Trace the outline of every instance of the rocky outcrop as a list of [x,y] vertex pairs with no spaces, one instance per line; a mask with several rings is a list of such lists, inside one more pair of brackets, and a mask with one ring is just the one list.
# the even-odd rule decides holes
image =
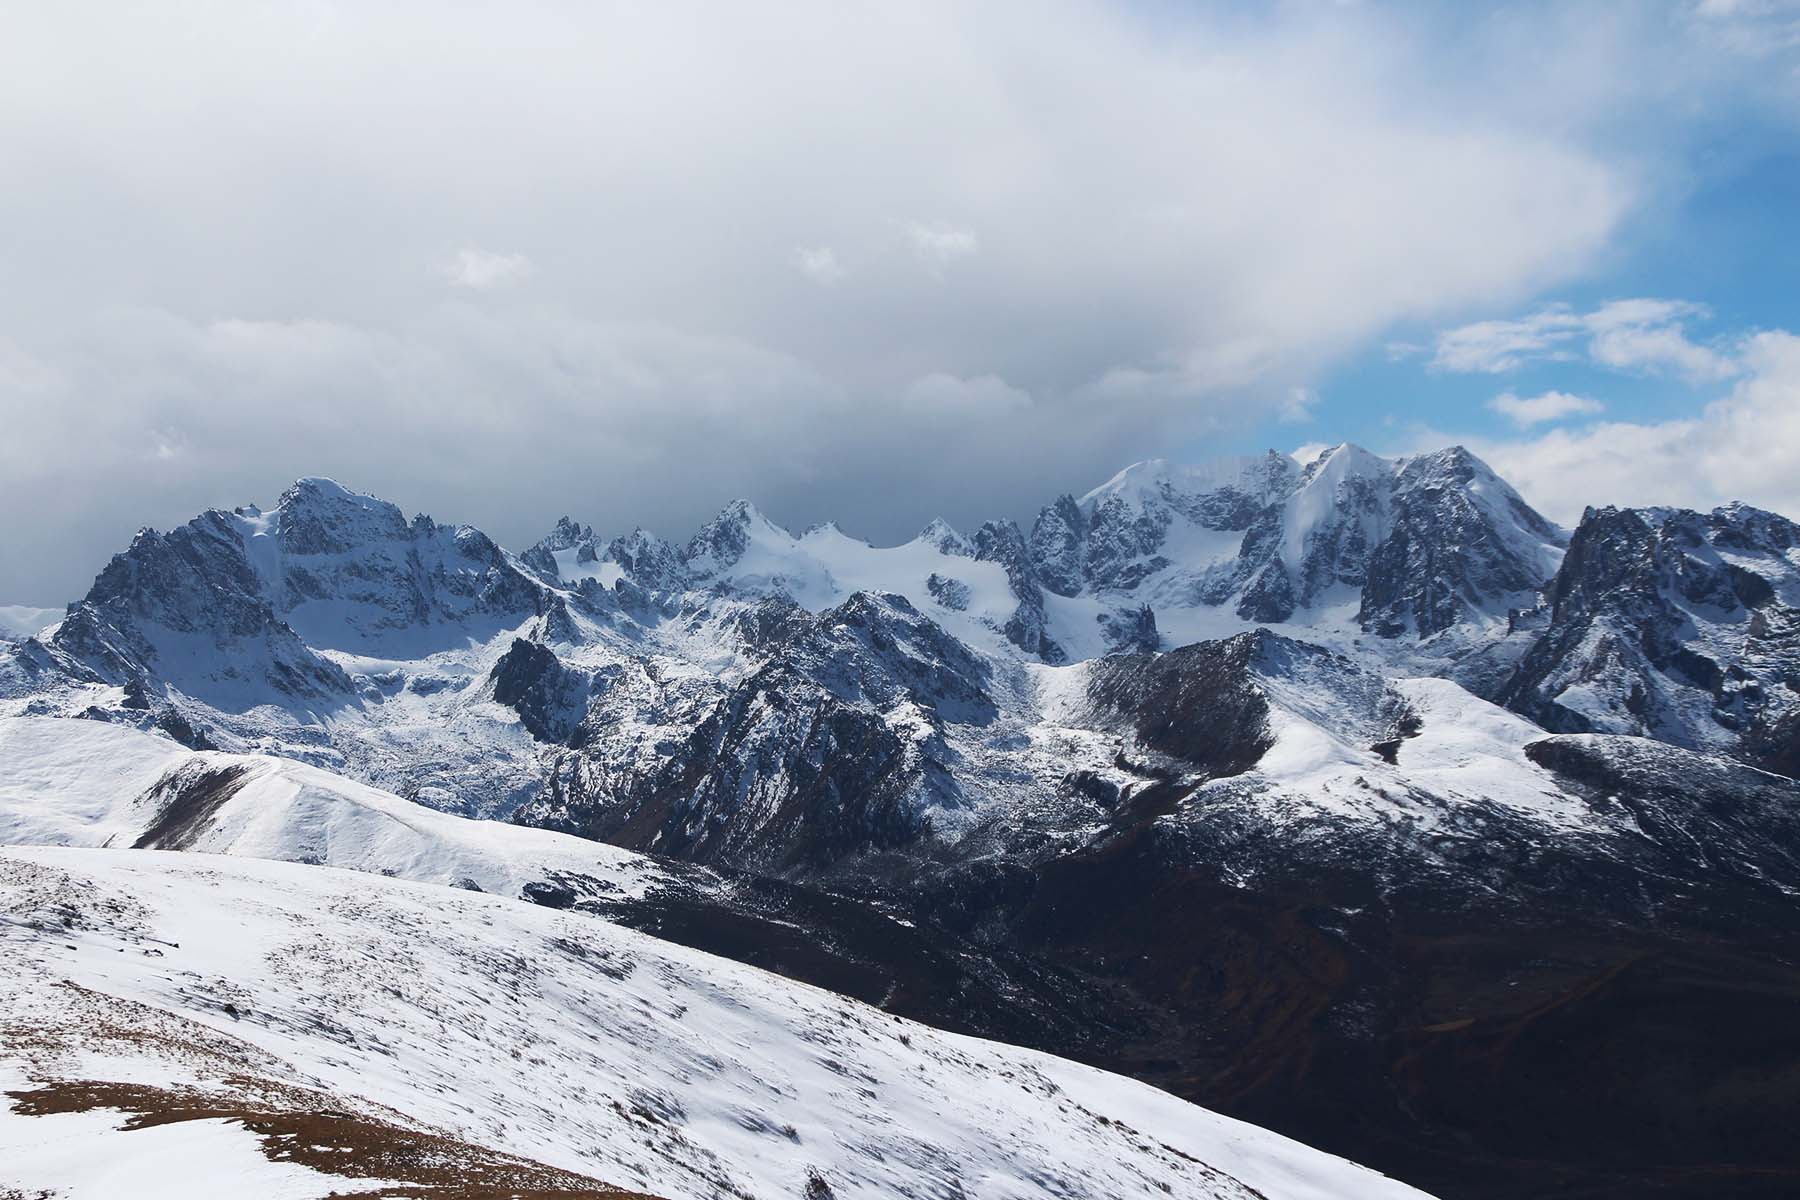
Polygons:
[[1050,663],[1066,661],[1062,648],[1046,632],[1044,593],[1024,535],[1011,521],[989,521],[979,527],[973,539],[974,556],[977,560],[997,563],[1004,569],[1019,606],[1005,623],[1004,633],[1008,640],[1025,652]]
[[1365,630],[1390,638],[1411,632],[1428,638],[1461,622],[1528,606],[1548,582],[1553,548],[1564,544],[1564,535],[1464,449],[1454,448],[1405,460],[1394,482],[1389,533],[1371,551],[1364,572],[1358,620]]
[[167,534],[142,529],[126,552],[116,555],[48,640],[53,652],[110,682],[160,689],[168,685],[228,708],[261,701],[268,696],[300,704],[346,702],[354,688],[345,671],[313,652],[271,606],[230,514],[210,512]]
[[1498,692],[1498,700],[1554,731],[1641,735],[1693,749],[1718,749],[1776,769],[1794,764],[1791,736],[1800,702],[1800,614],[1781,597],[1800,594],[1800,568],[1787,556],[1800,534],[1786,519],[1740,505],[1704,513],[1668,509],[1589,509],[1576,530],[1563,564],[1549,587],[1549,622]]

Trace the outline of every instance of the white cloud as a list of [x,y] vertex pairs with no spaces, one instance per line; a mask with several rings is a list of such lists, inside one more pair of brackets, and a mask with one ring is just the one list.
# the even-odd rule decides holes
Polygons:
[[[1671,164],[1616,128],[1701,110],[1718,92],[1662,20],[1582,6],[1444,22],[1389,7],[1145,5],[1088,0],[746,5],[532,6],[522,13],[414,0],[320,8],[194,0],[174,22],[145,6],[119,5],[98,23],[70,5],[20,5],[0,42],[0,160],[23,165],[0,191],[0,330],[34,366],[0,360],[0,511],[54,513],[0,530],[0,577],[18,600],[66,598],[144,517],[166,522],[205,504],[271,496],[295,473],[324,472],[528,541],[549,508],[680,532],[733,491],[802,523],[837,516],[873,536],[908,533],[939,510],[955,521],[1007,514],[1215,430],[1232,436],[1325,407],[1294,398],[1329,366],[1392,330],[1515,305],[1580,277]],[[951,409],[901,402],[916,380],[1002,381],[1031,404],[976,403],[947,439]],[[187,431],[177,470],[140,471],[157,429]],[[77,452],[104,489],[52,477]],[[1625,349],[1678,371],[1697,367],[1665,347]],[[832,264],[852,274],[819,301]]]
[[1710,316],[1706,307],[1686,301],[1642,298],[1608,302],[1587,313],[1577,313],[1566,305],[1550,305],[1520,319],[1481,321],[1440,332],[1431,365],[1437,369],[1468,373],[1506,373],[1533,362],[1576,360],[1583,353],[1595,364],[1619,371],[1676,374],[1695,382],[1714,382],[1732,377],[1739,369],[1733,357],[1688,339],[1685,322]]
[[1592,334],[1588,352],[1595,362],[1615,369],[1629,371],[1668,371],[1698,382],[1723,380],[1737,373],[1738,366],[1728,357],[1686,338],[1683,321],[1692,318],[1704,319],[1710,315],[1705,306],[1681,301],[1640,299],[1610,302],[1586,316],[1586,329]]
[[521,281],[533,272],[533,264],[524,255],[495,253],[473,248],[463,248],[444,266],[443,273],[451,285],[476,290],[487,290]]
[[952,263],[975,254],[979,248],[979,240],[974,232],[950,226],[909,222],[904,225],[906,236],[914,252],[932,272],[940,274]]
[[1030,407],[1031,399],[1027,393],[992,375],[962,378],[943,373],[934,373],[921,377],[908,385],[903,394],[903,402],[916,411],[957,418],[980,417],[1018,412]]
[[[1696,417],[1658,422],[1601,422],[1575,429],[1559,428],[1527,440],[1462,439],[1549,516],[1572,524],[1586,505],[1679,505],[1704,509],[1737,499],[1800,519],[1800,336],[1775,330],[1748,337],[1742,351],[1743,374],[1729,394],[1710,404]],[[1440,432],[1422,431],[1418,444],[1441,445],[1452,438]]]
[[1284,401],[1277,408],[1277,418],[1284,423],[1303,423],[1313,419],[1315,409],[1320,400],[1318,393],[1309,387],[1295,386],[1289,389]]
[[1488,407],[1508,418],[1516,425],[1522,428],[1579,415],[1593,415],[1604,411],[1604,405],[1597,401],[1569,393],[1552,390],[1535,396],[1521,397],[1511,392],[1502,393],[1489,402]]
[[1793,0],[1699,0],[1693,7],[1691,28],[1735,53],[1751,58],[1769,58],[1800,47],[1800,4]]
[[795,263],[801,273],[819,285],[829,287],[843,280],[849,273],[830,247],[821,246],[812,248],[802,247],[795,250]]
[[1517,369],[1530,361],[1567,360],[1575,357],[1567,345],[1584,329],[1582,320],[1563,306],[1551,306],[1524,318],[1513,320],[1488,320],[1469,324],[1438,333],[1432,364],[1433,368],[1465,373],[1502,373]]
[[188,440],[185,433],[178,429],[151,430],[149,457],[161,461],[173,460],[182,456],[187,448]]

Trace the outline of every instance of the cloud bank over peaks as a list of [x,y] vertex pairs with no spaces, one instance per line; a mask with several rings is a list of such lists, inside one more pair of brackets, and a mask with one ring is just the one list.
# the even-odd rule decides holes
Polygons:
[[[1123,462],[1311,415],[1321,369],[1398,323],[1512,303],[1580,273],[1638,200],[1638,173],[1588,136],[1583,91],[1557,124],[1526,108],[1504,37],[1450,81],[1444,55],[1490,33],[1440,30],[1373,6],[1332,12],[1282,5],[1250,18],[1228,6],[1166,14],[1088,1],[880,4],[548,6],[521,13],[420,3],[275,9],[201,1],[177,19],[126,6],[99,23],[64,5],[20,9],[0,44],[0,156],[33,165],[0,191],[0,334],[14,347],[0,366],[0,508],[56,506],[54,522],[14,522],[0,539],[0,573],[20,601],[67,599],[135,526],[272,494],[295,475],[322,473],[525,540],[551,509],[603,524],[681,529],[739,493],[800,525],[835,516],[872,537],[905,536],[933,515],[972,520],[1109,476]],[[1600,352],[1695,372],[1701,361],[1653,340],[1669,321],[1612,333]],[[106,488],[70,483],[71,460]]]

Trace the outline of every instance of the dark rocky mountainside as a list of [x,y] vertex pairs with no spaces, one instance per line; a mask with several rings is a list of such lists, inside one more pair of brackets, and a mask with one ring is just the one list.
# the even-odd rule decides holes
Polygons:
[[1682,510],[1589,510],[1574,533],[1568,554],[1547,592],[1547,626],[1498,693],[1497,699],[1556,731],[1634,734],[1691,748],[1720,750],[1774,770],[1793,774],[1800,695],[1800,571],[1795,561],[1800,529],[1781,516],[1734,504],[1705,514]]

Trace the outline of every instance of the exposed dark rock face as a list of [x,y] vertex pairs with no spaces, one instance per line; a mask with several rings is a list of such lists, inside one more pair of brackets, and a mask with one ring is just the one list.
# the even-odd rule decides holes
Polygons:
[[885,709],[905,698],[941,719],[967,724],[984,724],[994,719],[997,709],[988,689],[992,674],[989,664],[918,611],[903,596],[857,593],[842,605],[788,627],[785,637],[758,647],[799,668],[842,699],[864,700]]
[[608,545],[604,556],[605,560],[619,564],[628,579],[645,593],[662,593],[677,590],[686,581],[686,569],[677,548],[664,540],[639,529],[628,535],[613,539]]
[[1706,515],[1682,510],[1589,509],[1572,539],[1568,553],[1549,590],[1549,624],[1498,690],[1497,699],[1554,731],[1640,734],[1690,748],[1723,748],[1775,770],[1794,766],[1793,733],[1800,697],[1800,613],[1782,600],[1800,580],[1800,571],[1786,554],[1800,537],[1791,521],[1735,504]]
[[1395,482],[1391,531],[1372,552],[1367,566],[1358,619],[1364,629],[1390,638],[1410,631],[1426,636],[1440,633],[1498,600],[1530,595],[1548,582],[1540,573],[1540,565],[1505,535],[1508,527],[1524,530],[1543,543],[1558,541],[1561,533],[1508,489],[1487,499],[1501,508],[1498,516],[1478,501],[1488,469],[1459,447],[1407,460]]
[[1154,612],[1148,605],[1140,605],[1134,608],[1103,611],[1097,618],[1103,630],[1108,645],[1114,652],[1129,653],[1154,653],[1160,649],[1162,639],[1157,629]]
[[1215,777],[1239,774],[1254,765],[1272,744],[1266,698],[1256,686],[1249,667],[1259,648],[1259,635],[1245,635],[1223,642],[1201,643],[1157,656],[1144,655],[1109,657],[1094,665],[1088,685],[1088,698],[1098,707],[1126,719],[1138,746]]
[[[1530,605],[1554,567],[1564,536],[1476,458],[1460,447],[1395,462],[1377,458],[1351,445],[1330,449],[1300,470],[1287,456],[1275,455],[1197,474],[1155,463],[1135,466],[1079,504],[1064,499],[1041,514],[1030,544],[1034,568],[1046,589],[1061,595],[1131,596],[1147,590],[1165,596],[1173,579],[1198,604],[1230,604],[1244,620],[1282,624],[1352,591],[1361,601],[1358,619],[1366,631],[1386,637],[1427,637]],[[1242,532],[1233,556],[1215,558],[1202,572],[1183,562],[1182,543],[1210,545],[1222,555],[1220,542],[1205,535]]]
[[971,597],[971,591],[967,585],[958,580],[944,576],[934,572],[927,577],[926,584],[928,593],[942,606],[953,611],[965,611],[968,607]]
[[544,644],[515,639],[507,653],[496,663],[489,676],[496,702],[512,708],[533,736],[542,741],[578,747],[582,741],[582,721],[585,716],[591,681],[586,674],[565,668],[551,650]]
[[[1085,549],[1085,579],[1097,591],[1130,591],[1151,576],[1169,566],[1172,560],[1156,553],[1169,523],[1169,508],[1138,510],[1115,497],[1109,497],[1097,503],[1092,514]],[[1236,515],[1227,513],[1223,519],[1230,520]]]
[[976,560],[999,563],[1006,572],[1011,587],[1018,600],[1018,608],[1003,628],[1008,640],[1029,654],[1033,654],[1050,663],[1065,662],[1066,656],[1059,645],[1046,634],[1043,591],[1024,536],[1014,523],[1006,521],[984,523],[977,531],[973,543]]
[[350,703],[356,688],[346,672],[314,648],[366,648],[372,645],[400,646],[413,653],[541,611],[547,600],[542,584],[522,571],[488,537],[469,527],[442,528],[423,516],[409,524],[396,507],[322,480],[301,480],[272,511],[209,512],[166,535],[147,529],[99,575],[88,595],[56,632],[51,647],[67,661],[116,682],[149,679],[225,708],[261,702],[269,689],[286,702],[306,706]]
[[[568,756],[558,763],[543,793],[515,819],[690,859],[780,870],[823,866],[847,856],[909,844],[920,836],[928,803],[955,802],[956,791],[937,730],[944,721],[981,724],[997,714],[987,690],[990,667],[900,597],[859,594],[838,608],[814,616],[787,600],[767,600],[737,619],[738,635],[763,664],[747,678],[695,704],[692,729],[648,766],[596,756]],[[642,702],[614,678],[589,679],[562,666],[548,648],[517,642],[494,673],[497,700],[517,706],[534,736],[577,747],[602,738],[616,705]],[[881,715],[902,704],[915,706],[924,737],[903,741]],[[582,696],[592,697],[572,733],[570,721]]]
[[729,690],[690,733],[646,773],[614,773],[607,762],[573,754],[560,758],[542,794],[518,813],[517,820],[702,863],[733,863],[779,872],[806,866],[820,867],[849,854],[908,844],[920,836],[922,807],[914,791],[922,786],[950,787],[942,768],[896,737],[873,713],[838,701],[784,665],[774,664]]
[[1071,496],[1065,495],[1041,512],[1033,526],[1028,551],[1042,586],[1059,595],[1072,596],[1080,592],[1086,572],[1085,554],[1088,520]]
[[249,779],[249,769],[241,765],[216,766],[200,761],[180,767],[157,782],[146,795],[145,801],[157,806],[156,814],[133,845],[134,849],[183,850],[195,844],[211,819]]
[[166,535],[147,529],[140,532],[126,552],[113,558],[80,604],[74,605],[50,641],[51,649],[103,679],[142,687],[146,677],[173,682],[187,690],[230,705],[240,676],[253,670],[277,693],[305,703],[346,699],[354,688],[344,671],[313,652],[273,610],[227,514],[213,511]]
[[558,581],[560,574],[554,554],[576,548],[585,558],[577,561],[590,561],[596,556],[593,547],[595,536],[591,527],[579,525],[566,516],[561,517],[551,533],[520,555],[520,559],[543,579],[549,582]]
[[1283,563],[1277,560],[1263,567],[1245,591],[1237,607],[1237,613],[1243,619],[1260,623],[1277,624],[1285,621],[1293,615],[1296,608],[1296,599],[1290,576]]
[[1530,743],[1525,752],[1535,762],[1554,771],[1584,793],[1597,808],[1618,813],[1667,854],[1678,859],[1685,872],[1733,876],[1752,886],[1764,880],[1800,880],[1800,782],[1748,767],[1721,756],[1696,753],[1646,739],[1601,735],[1562,735]]
[[707,571],[728,568],[739,560],[749,545],[749,532],[752,522],[763,520],[762,515],[747,501],[739,500],[731,503],[719,515],[694,535],[681,552],[681,558],[690,570]]

